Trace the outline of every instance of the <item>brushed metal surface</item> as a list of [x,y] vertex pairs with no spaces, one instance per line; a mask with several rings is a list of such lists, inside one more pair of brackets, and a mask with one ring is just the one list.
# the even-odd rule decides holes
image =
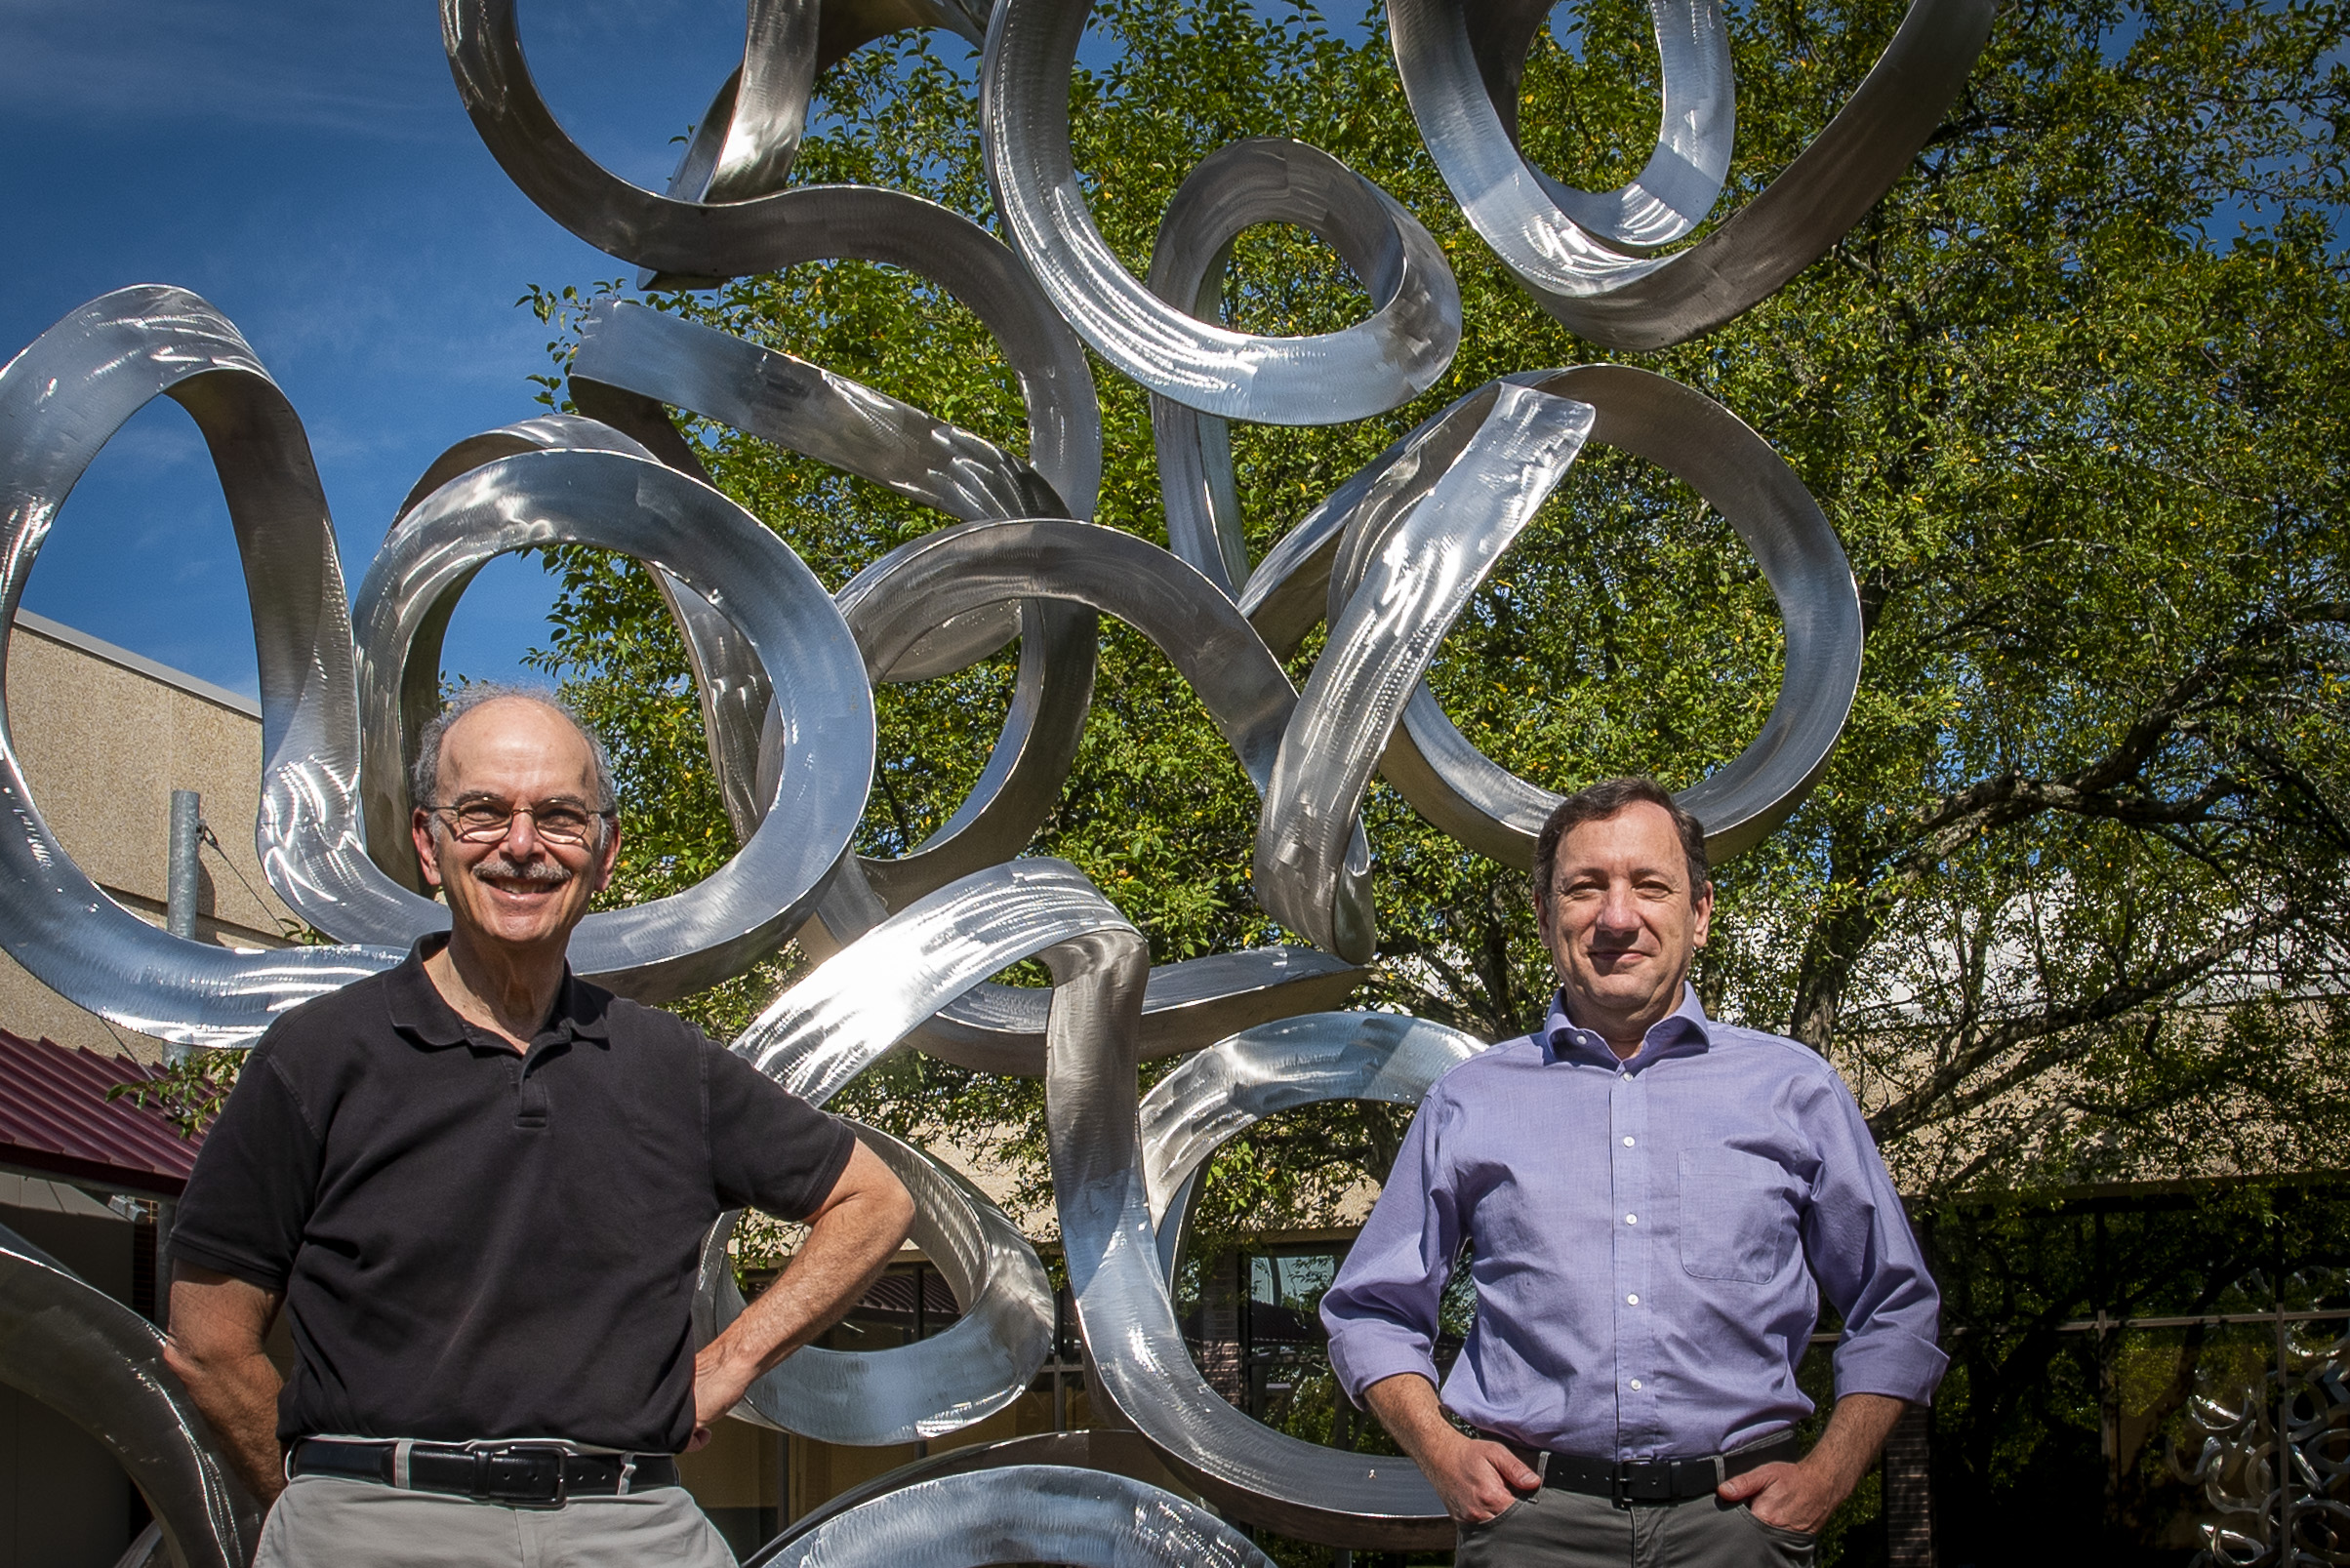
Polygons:
[[828,1518],[752,1561],[775,1568],[980,1568],[998,1563],[1039,1562],[1081,1568],[1272,1568],[1272,1563],[1246,1537],[1205,1509],[1146,1483],[1093,1468],[1022,1465],[953,1474],[909,1483]]
[[[264,757],[256,849],[274,888],[304,918],[340,935],[342,903],[391,886],[366,860],[360,829],[358,728],[350,632],[331,522],[300,420],[237,330],[208,302],[181,289],[143,284],[106,295],[71,312],[0,369],[0,658],[39,550],[67,494],[104,443],[154,395],[169,395],[189,412],[213,451],[248,584],[259,665]],[[283,1009],[395,964],[402,954],[391,946],[352,945],[244,952],[168,935],[112,902],[77,867],[44,821],[24,776],[0,697],[0,945],[46,985],[112,1023],[184,1046],[249,1044]]]
[[1185,1347],[1161,1267],[1145,1178],[1138,1118],[1137,1039],[1148,952],[1131,933],[1105,932],[1049,948],[1043,956],[1055,980],[1045,1074],[1050,1166],[1071,1289],[1103,1397],[1155,1446],[1175,1473],[1229,1514],[1310,1542],[1380,1549],[1437,1549],[1452,1539],[1451,1526],[1431,1485],[1409,1461],[1346,1453],[1300,1441],[1257,1423],[1222,1399],[1208,1385]]
[[162,1545],[182,1568],[245,1568],[259,1538],[262,1509],[226,1462],[226,1456],[178,1378],[162,1361],[163,1333],[13,1232],[0,1226],[0,1381],[64,1416],[107,1450],[146,1498]]
[[1279,743],[1255,849],[1255,878],[1260,900],[1280,922],[1352,962],[1366,962],[1377,948],[1368,898],[1346,898],[1343,891],[1367,884],[1368,866],[1359,827],[1360,800],[1406,701],[1436,656],[1440,640],[1491,568],[1571,464],[1593,423],[1589,405],[1504,383],[1484,402],[1470,401],[1426,439],[1432,446],[1470,431],[1459,452],[1417,496],[1405,482],[1417,473],[1405,460],[1391,467],[1357,509],[1345,543],[1358,566],[1333,572],[1329,637]]
[[1487,1043],[1455,1028],[1406,1015],[1359,1012],[1328,1012],[1276,1021],[1235,1034],[1194,1055],[1159,1080],[1140,1104],[1139,1123],[1145,1186],[1162,1271],[1171,1289],[1184,1249],[1199,1174],[1219,1147],[1266,1116],[1311,1104],[1349,1099],[1415,1106],[1438,1076],[1488,1047]]
[[[1106,360],[1155,394],[1203,413],[1277,424],[1312,425],[1370,417],[1405,403],[1440,377],[1458,344],[1461,323],[1458,291],[1441,252],[1418,221],[1375,186],[1318,152],[1292,165],[1325,182],[1320,192],[1304,182],[1278,216],[1320,228],[1328,186],[1342,178],[1358,181],[1360,193],[1346,200],[1374,204],[1389,218],[1393,264],[1358,272],[1373,292],[1373,315],[1337,333],[1282,338],[1238,333],[1192,314],[1193,300],[1173,304],[1127,272],[1093,222],[1070,151],[1069,103],[1070,75],[1091,0],[1000,0],[990,22],[983,72],[981,135],[990,184],[1006,232],[1072,327]],[[1243,182],[1249,152],[1215,167]]]
[[[1399,74],[1423,140],[1471,225],[1535,300],[1578,335],[1610,348],[1641,350],[1669,346],[1718,327],[1762,301],[1828,250],[1891,187],[1954,101],[1989,35],[1994,0],[1916,0],[1878,62],[1828,126],[1764,190],[1691,247],[1663,256],[1628,255],[1625,240],[1655,244],[1673,224],[1642,225],[1646,195],[1678,221],[1726,165],[1730,88],[1726,63],[1706,37],[1720,22],[1700,5],[1672,13],[1657,4],[1668,119],[1657,154],[1619,209],[1630,230],[1601,211],[1615,205],[1570,194],[1527,164],[1495,99],[1514,101],[1516,69],[1532,35],[1529,0],[1490,8],[1458,0],[1388,0],[1390,33]],[[1689,160],[1679,174],[1675,137],[1685,137]],[[1670,123],[1682,101],[1690,107],[1681,128]]]
[[[770,674],[790,737],[761,828],[717,871],[686,891],[641,905],[590,914],[573,934],[573,967],[616,990],[649,1001],[684,994],[738,973],[788,938],[811,909],[862,815],[875,743],[871,695],[853,639],[821,583],[777,536],[717,492],[658,462],[620,452],[572,448],[522,453],[473,468],[437,488],[395,525],[355,596],[360,703],[370,728],[399,724],[409,646],[454,583],[498,552],[560,543],[588,543],[658,562],[735,622]],[[376,874],[386,896],[405,901],[396,920],[370,929],[377,941],[406,941],[446,921],[446,911]]]

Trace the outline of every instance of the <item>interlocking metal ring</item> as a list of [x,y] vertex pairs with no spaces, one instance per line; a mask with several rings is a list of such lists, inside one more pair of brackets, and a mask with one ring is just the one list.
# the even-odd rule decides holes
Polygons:
[[1916,0],[1873,70],[1818,138],[1766,189],[1689,250],[1661,257],[1627,254],[1684,234],[1718,195],[1727,161],[1732,89],[1721,48],[1719,0],[1652,0],[1666,82],[1666,118],[1657,154],[1640,179],[1612,199],[1561,187],[1523,159],[1516,143],[1516,101],[1524,53],[1546,8],[1525,0],[1473,6],[1466,0],[1389,0],[1390,26],[1399,73],[1424,141],[1469,221],[1534,299],[1574,332],[1608,348],[1663,348],[1716,328],[1765,299],[1828,250],[1889,189],[1954,101],[1989,35],[1994,0]]

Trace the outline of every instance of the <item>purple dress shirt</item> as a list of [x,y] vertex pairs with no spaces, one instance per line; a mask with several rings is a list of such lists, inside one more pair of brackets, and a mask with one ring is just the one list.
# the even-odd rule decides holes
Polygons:
[[1573,1025],[1556,1002],[1543,1031],[1496,1047],[1449,1070],[1427,1093],[1381,1196],[1320,1307],[1334,1369],[1349,1397],[1397,1373],[1437,1377],[1431,1353],[1440,1297],[1463,1241],[1474,1244],[1475,1324],[1441,1393],[1446,1406],[1479,1428],[1538,1448],[1622,1460],[1722,1453],[1789,1426],[1812,1412],[1794,1371],[1818,1319],[1817,1277],[1846,1323],[1834,1357],[1837,1389],[1927,1402],[1947,1363],[1937,1345],[1940,1298],[1855,1100],[1832,1066],[1800,1042],[1709,1020],[1687,989],[1680,1010],[1650,1027],[1637,1056],[1620,1064],[1600,1037]]

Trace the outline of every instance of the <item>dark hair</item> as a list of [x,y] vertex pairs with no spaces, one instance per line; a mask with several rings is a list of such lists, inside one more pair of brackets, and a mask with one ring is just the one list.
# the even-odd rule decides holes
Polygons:
[[1585,823],[1611,819],[1637,803],[1648,803],[1664,809],[1674,822],[1684,852],[1693,900],[1711,879],[1704,831],[1697,818],[1680,806],[1663,786],[1648,777],[1629,776],[1604,779],[1565,797],[1548,818],[1537,839],[1532,868],[1534,895],[1538,904],[1549,897],[1559,845],[1569,830]]
[[[549,692],[522,686],[475,681],[460,690],[419,735],[417,756],[410,775],[411,801],[420,808],[432,804],[439,788],[438,774],[446,733],[465,715],[495,701],[516,700],[530,703],[555,713],[574,727],[589,749],[596,811],[609,814],[617,809],[618,801],[607,752],[600,739],[571,706]],[[600,824],[598,844],[603,844],[609,822]]]

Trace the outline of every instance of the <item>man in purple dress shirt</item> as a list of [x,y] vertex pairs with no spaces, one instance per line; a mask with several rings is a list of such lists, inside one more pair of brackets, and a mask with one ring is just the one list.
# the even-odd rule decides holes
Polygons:
[[[1817,1529],[1856,1484],[1906,1404],[1927,1402],[1947,1362],[1937,1347],[1939,1297],[1856,1103],[1834,1069],[1802,1043],[1707,1019],[1685,981],[1695,949],[1705,944],[1713,902],[1700,824],[1651,780],[1619,778],[1568,797],[1539,836],[1534,872],[1538,923],[1561,983],[1544,1028],[1455,1066],[1426,1096],[1379,1201],[1321,1306],[1334,1369],[1351,1398],[1367,1405],[1427,1474],[1458,1525],[1460,1567],[1809,1563]],[[1791,1427],[1812,1411],[1795,1377],[1819,1310],[1815,1276],[1845,1321],[1834,1358],[1838,1400],[1822,1439],[1801,1457]],[[1477,1298],[1475,1324],[1439,1399],[1432,1351],[1441,1292],[1465,1242]]]

